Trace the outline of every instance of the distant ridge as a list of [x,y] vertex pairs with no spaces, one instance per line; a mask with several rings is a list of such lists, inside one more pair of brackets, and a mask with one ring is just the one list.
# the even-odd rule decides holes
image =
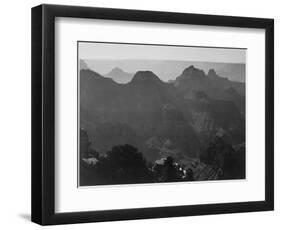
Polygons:
[[131,81],[134,75],[134,73],[128,73],[122,70],[121,68],[116,67],[114,68],[108,73],[104,75],[107,78],[112,78],[115,82],[123,84],[127,83]]
[[80,68],[79,66],[80,70],[88,70],[89,68],[87,64],[84,60],[80,59]]
[[175,80],[175,77],[181,74],[184,69],[189,66],[192,65],[202,70],[207,74],[210,69],[215,69],[217,74],[222,77],[227,78],[232,81],[245,82],[246,69],[246,65],[243,63],[224,63],[208,62],[172,60],[109,60],[95,60],[87,59],[86,61],[89,68],[98,72],[104,75],[106,74],[116,67],[121,69],[128,73],[135,73],[140,70],[149,70],[155,73],[162,81],[167,82],[170,80]]
[[210,69],[206,75],[204,71],[191,65],[187,68],[185,68],[181,75],[177,77],[174,83],[175,87],[187,97],[192,97],[196,91],[202,91],[206,93],[210,97],[217,100],[226,100],[231,101],[239,108],[240,112],[245,113],[245,83],[238,82],[232,81],[227,78],[219,76],[214,69]]

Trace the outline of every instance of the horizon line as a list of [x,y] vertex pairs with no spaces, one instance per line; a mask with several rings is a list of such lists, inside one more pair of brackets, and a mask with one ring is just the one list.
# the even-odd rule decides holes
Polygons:
[[181,60],[163,59],[135,59],[131,58],[125,59],[99,59],[91,58],[93,59],[85,58],[80,58],[79,56],[79,60],[84,60],[84,61],[88,60],[97,61],[162,61],[179,62],[194,62],[207,63],[224,64],[237,64],[246,65],[246,62],[219,62],[205,61],[187,60]]

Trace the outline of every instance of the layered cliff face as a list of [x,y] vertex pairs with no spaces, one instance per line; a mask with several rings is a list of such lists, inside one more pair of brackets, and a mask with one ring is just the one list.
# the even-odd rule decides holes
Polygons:
[[203,91],[198,91],[194,92],[194,96],[187,98],[185,97],[187,105],[192,115],[191,122],[193,128],[197,135],[200,140],[200,145],[203,149],[208,144],[215,135],[221,135],[225,136],[231,144],[238,144],[245,141],[245,121],[244,117],[233,102],[229,101],[221,100],[215,100],[208,97]]
[[[223,136],[231,145],[244,142],[245,136],[245,123],[243,114],[233,101],[242,96],[238,92],[236,84],[225,79],[220,79],[212,70],[207,76],[203,71],[190,66],[172,83],[166,83],[162,81],[151,71],[138,71],[128,84],[118,84],[111,79],[105,78],[96,72],[88,70],[80,70],[80,125],[87,130],[93,148],[103,154],[114,145],[123,144],[130,144],[137,147],[150,162],[163,157],[172,156],[180,160],[186,160],[190,158],[198,158],[200,154],[208,145],[212,138],[216,135]],[[227,92],[232,96],[225,101],[209,95],[214,91]]]
[[202,162],[210,166],[218,175],[218,179],[233,179],[238,178],[242,179],[245,178],[245,147],[243,150],[243,145],[241,145],[236,149],[221,137],[216,136],[213,141],[209,144],[208,148],[201,154],[200,158]]
[[192,115],[192,124],[201,141],[201,146],[205,147],[217,133],[223,134],[231,144],[237,144],[245,141],[245,120],[244,115],[245,97],[241,95],[236,91],[245,88],[242,83],[232,82],[225,78],[222,78],[217,75],[213,69],[209,71],[208,75],[193,66],[186,68],[183,72],[176,80],[174,84],[177,89],[181,92],[186,101],[188,108]]

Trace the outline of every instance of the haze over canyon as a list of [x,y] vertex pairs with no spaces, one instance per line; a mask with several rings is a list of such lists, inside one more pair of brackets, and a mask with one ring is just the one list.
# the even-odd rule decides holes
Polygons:
[[[90,60],[80,60],[80,181],[80,185],[163,182],[187,180],[200,180],[245,179],[245,64],[204,63],[200,62],[191,65],[187,62],[180,62],[158,61],[162,65],[166,62],[166,70],[157,67],[157,61],[150,62],[151,69],[141,68],[137,71],[123,70],[121,61],[106,64],[113,68],[107,72],[99,73],[100,66],[94,69],[95,65]],[[118,165],[113,166],[110,162],[111,157],[115,157],[120,153],[126,155],[129,165],[134,164],[134,160],[128,161],[128,157],[141,154],[140,169],[136,173],[130,166]],[[112,174],[106,172],[115,169],[115,174],[121,173],[118,179],[113,179]],[[130,61],[125,65],[137,67],[136,61]],[[135,177],[127,178],[125,171]],[[208,69],[208,66],[218,67],[219,71],[213,68]],[[175,76],[171,76],[175,72],[180,72]],[[115,158],[115,165],[120,159]]]

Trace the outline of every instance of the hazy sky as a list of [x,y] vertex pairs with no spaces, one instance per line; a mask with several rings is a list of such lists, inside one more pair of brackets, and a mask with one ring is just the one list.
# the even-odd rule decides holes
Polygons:
[[153,45],[149,45],[105,43],[83,42],[78,42],[78,51],[79,59],[83,59],[91,69],[102,74],[106,74],[113,68],[118,67],[127,72],[134,73],[140,70],[150,70],[159,76],[162,80],[166,81],[175,79],[186,68],[191,64],[195,65],[195,67],[203,69],[206,73],[210,68],[214,68],[218,73],[232,80],[244,82],[245,78],[246,49],[215,48],[197,47]]
[[207,48],[199,47],[168,46],[143,45],[129,44],[98,43],[86,42],[79,42],[79,57],[82,59],[151,59],[158,60],[197,61],[212,62],[235,63],[245,63],[246,59],[246,49]]

